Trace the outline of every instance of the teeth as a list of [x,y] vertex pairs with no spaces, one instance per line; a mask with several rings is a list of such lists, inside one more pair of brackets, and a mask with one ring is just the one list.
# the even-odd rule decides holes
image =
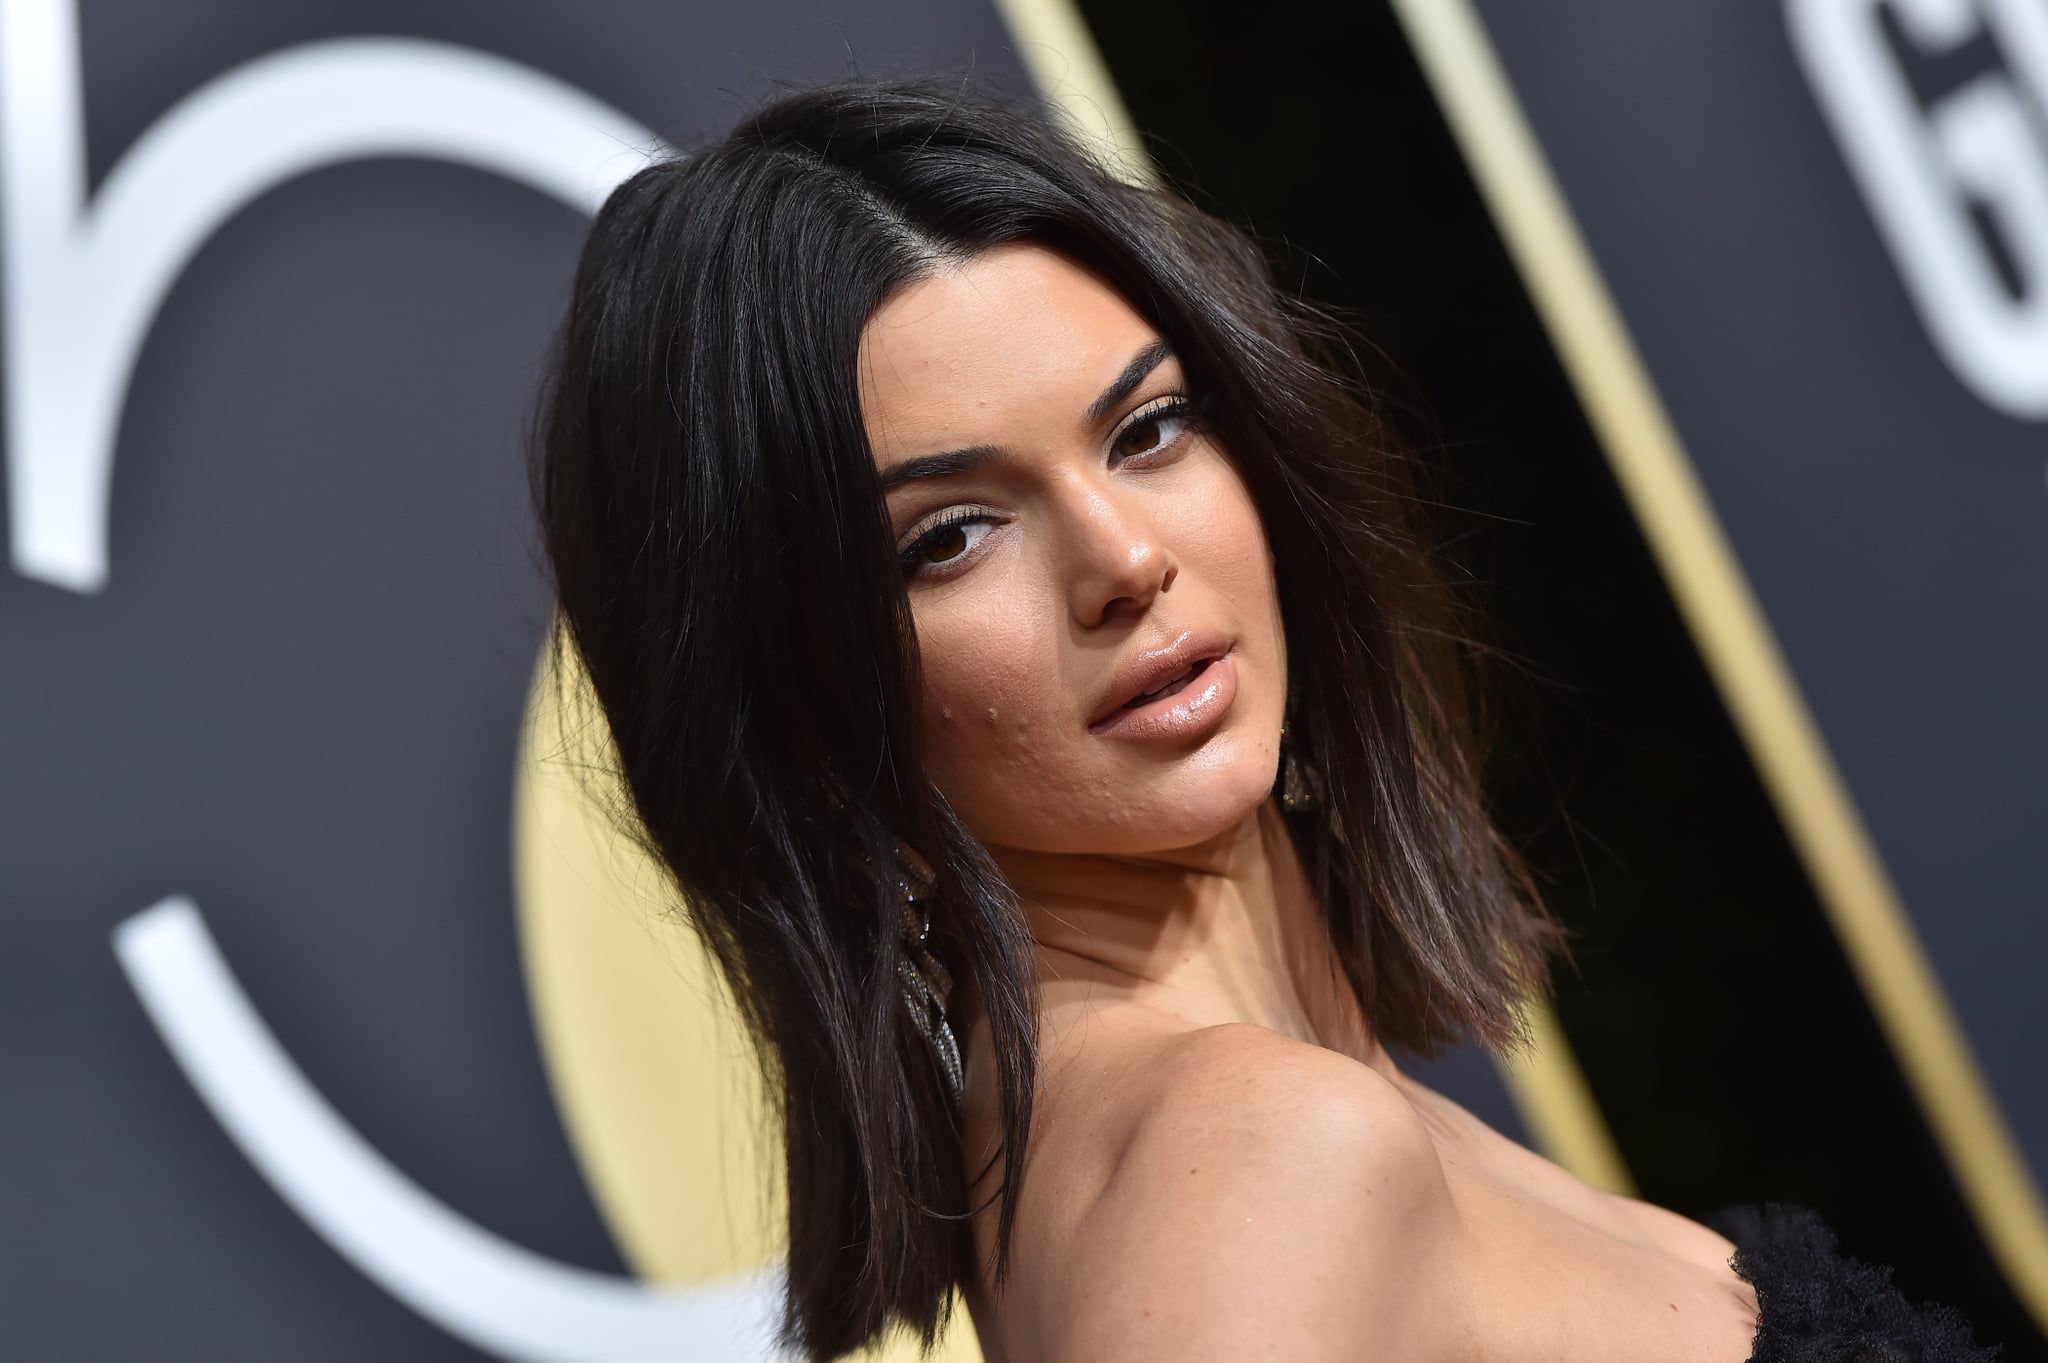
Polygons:
[[1199,662],[1189,666],[1186,670],[1162,683],[1152,690],[1142,693],[1132,705],[1156,697],[1186,682],[1203,664]]
[[1184,682],[1192,673],[1194,669],[1192,665],[1190,667],[1147,694],[1156,695]]

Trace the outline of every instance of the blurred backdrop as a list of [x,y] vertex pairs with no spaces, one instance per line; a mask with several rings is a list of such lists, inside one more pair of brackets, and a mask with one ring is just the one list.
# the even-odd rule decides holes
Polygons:
[[[1778,6],[1445,0],[1226,7],[1207,0],[753,5],[0,1],[0,310],[4,310],[6,568],[0,571],[0,1347],[18,1358],[757,1358],[774,1300],[774,1168],[746,1055],[652,868],[622,853],[577,784],[602,749],[534,676],[548,609],[524,511],[520,444],[529,397],[590,208],[644,157],[713,136],[782,82],[939,69],[1047,97],[1138,174],[1157,174],[1264,237],[1288,282],[1357,321],[1396,427],[1428,456],[1454,533],[1448,552],[1490,619],[1502,820],[1532,853],[1575,943],[1535,1060],[1506,1072],[1475,1051],[1412,1063],[1430,1083],[1594,1181],[1699,1216],[1736,1201],[1806,1202],[1912,1295],[1955,1302],[2013,1360],[2048,1359],[2048,1094],[2041,836],[2048,733],[2048,9],[2037,0],[1788,0]],[[947,1356],[975,1357],[963,1315]]]

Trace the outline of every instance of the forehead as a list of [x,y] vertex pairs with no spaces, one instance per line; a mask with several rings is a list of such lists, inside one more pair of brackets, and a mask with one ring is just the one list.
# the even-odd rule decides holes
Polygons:
[[1078,423],[1087,404],[1157,332],[1098,277],[1042,246],[1014,243],[949,264],[886,299],[863,330],[858,378],[863,414],[878,463],[966,443],[1009,443],[1027,428],[1043,431],[1050,420],[1063,430]]

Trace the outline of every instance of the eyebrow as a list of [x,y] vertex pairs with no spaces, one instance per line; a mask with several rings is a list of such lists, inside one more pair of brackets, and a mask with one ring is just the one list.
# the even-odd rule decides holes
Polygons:
[[991,445],[977,445],[912,459],[893,467],[880,478],[884,493],[906,482],[919,479],[950,476],[968,472],[999,456],[1001,448]]
[[[915,458],[896,465],[881,476],[881,488],[885,492],[912,480],[951,476],[969,472],[1002,454],[999,446],[982,444]],[[1172,356],[1171,346],[1159,338],[1139,350],[1119,374],[1090,404],[1085,413],[1086,424],[1095,425],[1116,406],[1127,398],[1159,365]]]
[[1152,371],[1172,354],[1170,346],[1162,339],[1157,339],[1145,346],[1136,354],[1119,375],[1088,407],[1085,419],[1088,425],[1097,424],[1113,408],[1131,394]]

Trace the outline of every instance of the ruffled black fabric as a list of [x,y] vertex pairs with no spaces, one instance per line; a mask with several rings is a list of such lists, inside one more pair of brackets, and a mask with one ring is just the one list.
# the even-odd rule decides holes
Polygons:
[[1731,1265],[1756,1290],[1760,1316],[1749,1363],[1997,1363],[1999,1346],[1978,1345],[1965,1318],[1951,1305],[1914,1305],[1891,1283],[1891,1267],[1860,1262],[1838,1252],[1835,1233],[1813,1209],[1791,1204],[1731,1205],[1704,1219],[1737,1246]]

